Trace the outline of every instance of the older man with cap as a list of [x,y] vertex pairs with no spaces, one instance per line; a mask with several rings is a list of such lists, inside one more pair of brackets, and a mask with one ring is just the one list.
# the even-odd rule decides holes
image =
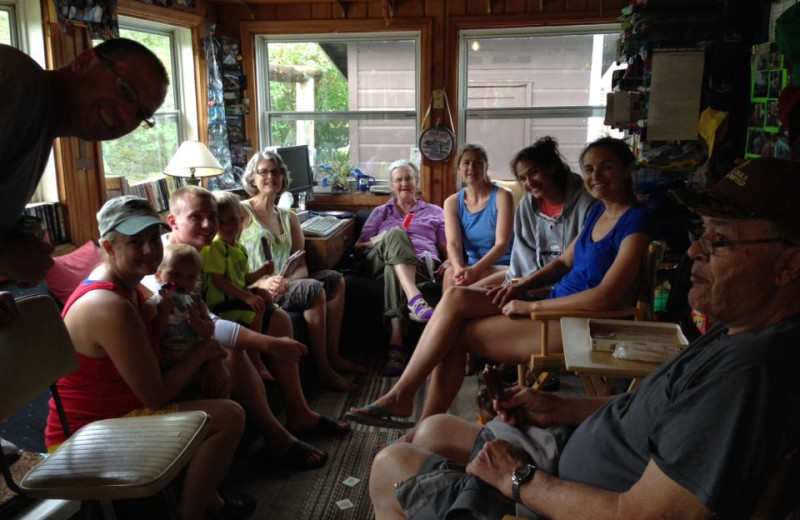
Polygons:
[[550,518],[749,518],[765,485],[782,455],[797,449],[800,442],[800,393],[795,389],[800,362],[800,206],[795,199],[800,190],[800,164],[774,159],[755,159],[739,165],[710,191],[677,193],[682,202],[702,216],[705,232],[688,250],[694,263],[689,301],[693,307],[712,316],[720,323],[673,359],[657,369],[633,392],[606,398],[568,398],[514,387],[496,405],[500,416],[482,429],[450,416],[434,416],[421,423],[412,443],[396,443],[377,454],[372,470],[369,487],[377,518],[442,518],[448,514],[468,514],[470,518],[500,518],[503,514],[540,515]]

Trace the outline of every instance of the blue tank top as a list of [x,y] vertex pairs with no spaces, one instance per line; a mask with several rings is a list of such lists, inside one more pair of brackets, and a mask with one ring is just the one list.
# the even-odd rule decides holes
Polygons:
[[655,226],[649,211],[643,206],[637,204],[628,209],[618,220],[610,232],[597,242],[593,242],[591,238],[592,230],[606,208],[601,202],[593,206],[586,218],[583,228],[575,245],[573,268],[554,287],[548,298],[555,298],[569,295],[584,291],[598,286],[613,263],[624,239],[631,234],[642,232],[653,238]]
[[[477,212],[473,213],[468,210],[464,202],[465,189],[460,191],[458,197],[458,216],[460,221],[462,245],[467,265],[473,265],[489,252],[495,243],[497,223],[497,208],[496,197],[498,186],[493,184],[489,200],[483,209]],[[513,241],[513,236],[506,253],[495,265],[509,265]]]

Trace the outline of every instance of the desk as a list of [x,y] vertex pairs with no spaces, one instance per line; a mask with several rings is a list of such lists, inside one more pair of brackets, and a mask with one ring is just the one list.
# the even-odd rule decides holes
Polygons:
[[369,192],[359,192],[349,193],[338,194],[314,194],[314,201],[308,201],[306,207],[310,210],[336,210],[357,212],[362,209],[372,209],[387,202],[391,196],[374,194]]
[[347,222],[330,235],[326,237],[310,236],[305,236],[305,244],[306,258],[309,271],[313,272],[326,269],[330,269],[337,264],[352,247],[355,240],[355,219],[347,219]]
[[561,318],[561,328],[566,368],[580,376],[590,396],[600,396],[611,395],[615,379],[633,379],[629,390],[635,389],[639,382],[659,366],[659,364],[639,361],[633,361],[614,358],[610,352],[591,351],[588,333],[587,318]]

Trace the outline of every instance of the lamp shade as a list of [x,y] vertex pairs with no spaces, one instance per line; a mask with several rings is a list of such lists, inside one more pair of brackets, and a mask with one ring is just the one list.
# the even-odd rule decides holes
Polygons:
[[226,172],[219,162],[201,141],[184,141],[163,172],[172,176],[187,178],[187,183],[197,185],[199,182],[199,178],[219,175]]

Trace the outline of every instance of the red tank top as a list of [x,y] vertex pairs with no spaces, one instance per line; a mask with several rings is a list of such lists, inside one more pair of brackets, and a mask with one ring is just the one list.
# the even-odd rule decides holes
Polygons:
[[[90,357],[76,352],[79,363],[78,370],[60,379],[57,385],[70,429],[73,433],[85,424],[99,420],[120,417],[143,406],[122,378],[108,356],[98,358]],[[94,290],[109,290],[127,298],[123,289],[117,283],[86,280],[71,295],[62,312],[62,317],[67,315],[73,303],[85,294]],[[49,402],[49,412],[45,433],[45,444],[48,446],[61,443],[66,440],[52,397]],[[149,340],[157,359],[160,355],[158,344],[149,324],[145,322]],[[141,292],[137,288],[137,301],[133,302],[142,314],[144,298]]]

